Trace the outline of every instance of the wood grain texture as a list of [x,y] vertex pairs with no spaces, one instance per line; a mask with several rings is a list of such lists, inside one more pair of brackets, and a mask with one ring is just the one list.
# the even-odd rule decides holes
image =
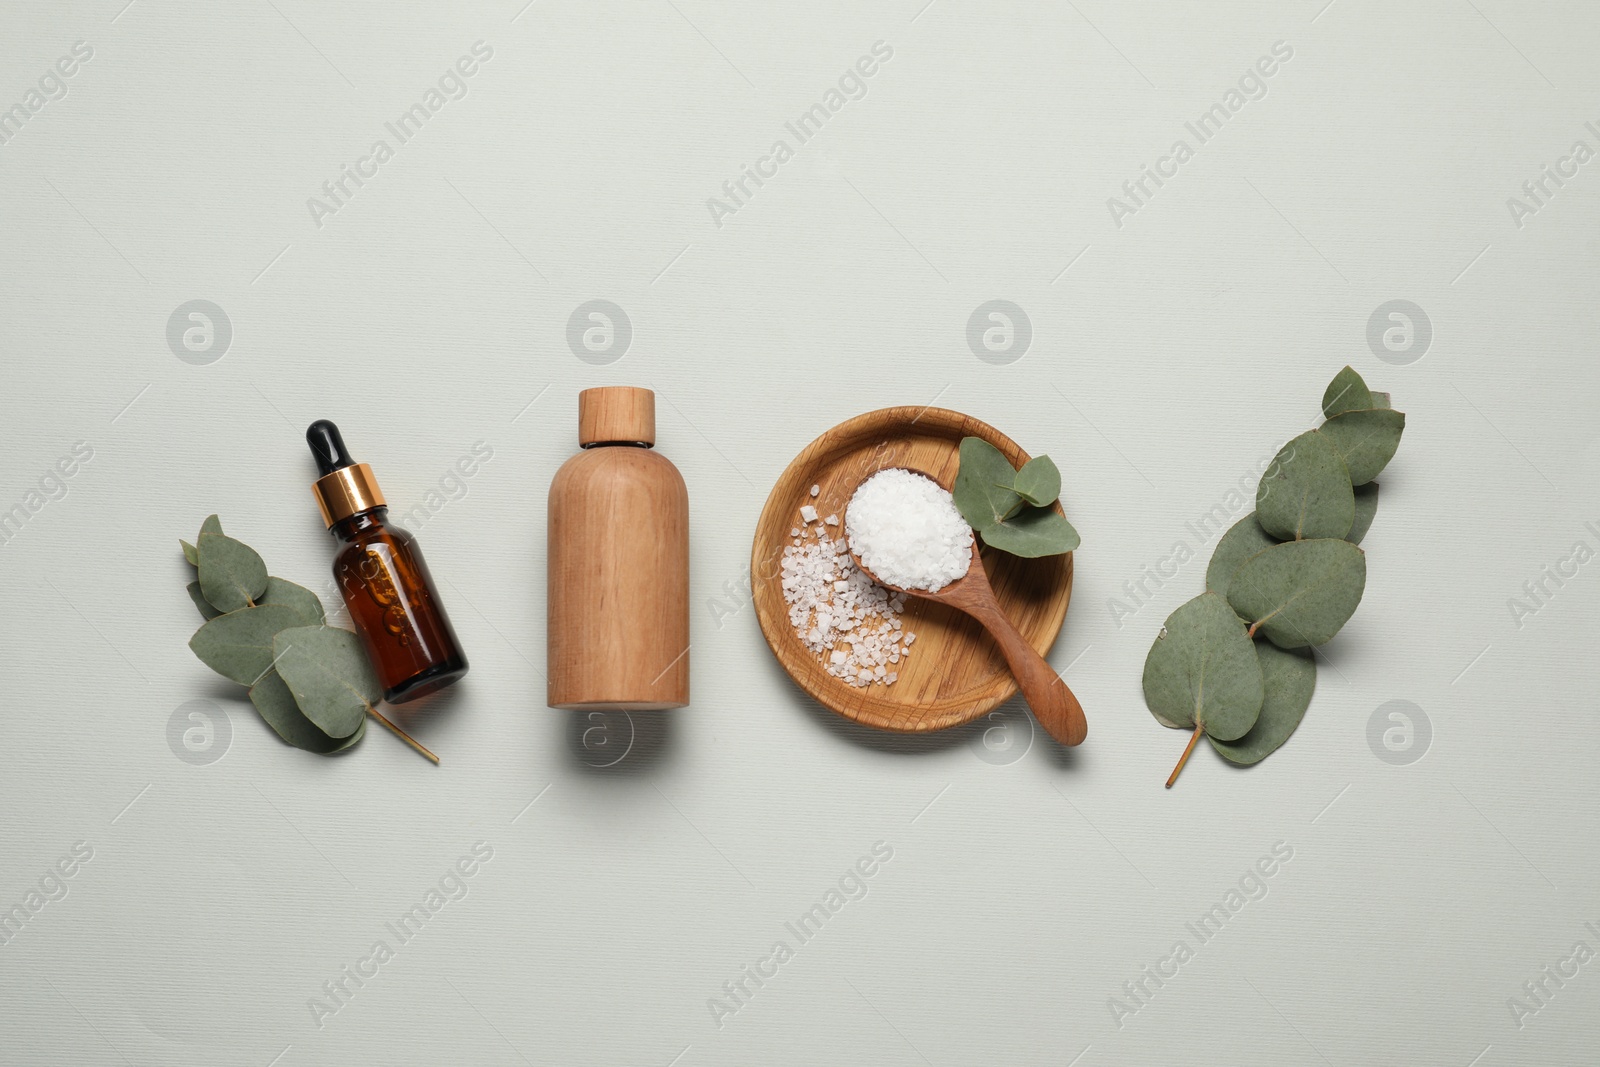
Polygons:
[[688,495],[682,476],[666,457],[642,447],[612,446],[588,449],[569,459],[552,479],[548,515],[548,705],[560,709],[587,708],[657,710],[681,707],[689,702],[689,602]]
[[[1014,695],[1018,688],[1000,650],[979,622],[950,606],[922,599],[908,600],[902,617],[907,631],[917,634],[910,656],[900,664],[896,684],[855,688],[825,672],[821,657],[807,650],[789,623],[781,582],[781,559],[803,504],[813,503],[821,514],[843,514],[854,487],[875,470],[901,466],[924,472],[949,489],[958,470],[960,439],[975,435],[995,445],[1017,467],[1032,457],[994,427],[953,410],[910,406],[881,409],[853,418],[823,433],[793,460],[773,487],[757,525],[751,556],[752,594],[763,635],[782,667],[806,693],[840,715],[876,728],[899,732],[926,732],[958,726],[978,718]],[[1028,560],[984,548],[982,558],[998,602],[1019,633],[1041,656],[1048,652],[1063,624],[1071,593],[1072,554]],[[809,496],[812,484],[821,486],[817,498]]]
[[627,442],[653,445],[655,441],[655,395],[652,390],[636,387],[610,386],[586,389],[579,393],[579,443],[584,446],[609,442]]
[[[983,625],[1000,650],[1035,717],[1048,733],[1064,746],[1076,746],[1084,740],[1087,730],[1086,718],[1080,703],[1070,687],[1016,629],[997,600],[981,558],[979,541],[974,540],[972,561],[965,575],[933,592],[911,589],[901,589],[912,597],[957,608]],[[852,552],[859,569],[871,573]]]

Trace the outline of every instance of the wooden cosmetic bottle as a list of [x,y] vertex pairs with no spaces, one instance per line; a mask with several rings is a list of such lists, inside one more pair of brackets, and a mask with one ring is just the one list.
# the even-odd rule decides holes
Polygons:
[[585,390],[579,394],[579,443],[583,450],[560,467],[550,486],[548,513],[548,705],[557,709],[656,710],[684,707],[689,701],[689,588],[688,499],[684,480],[671,462],[655,451],[655,396],[648,388],[606,387]]

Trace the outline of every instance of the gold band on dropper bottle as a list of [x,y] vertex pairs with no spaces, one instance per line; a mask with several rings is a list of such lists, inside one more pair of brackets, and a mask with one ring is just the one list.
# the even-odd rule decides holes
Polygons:
[[313,482],[313,490],[326,526],[331,527],[341,520],[374,508],[386,506],[386,501],[368,464],[359,463],[337,469]]

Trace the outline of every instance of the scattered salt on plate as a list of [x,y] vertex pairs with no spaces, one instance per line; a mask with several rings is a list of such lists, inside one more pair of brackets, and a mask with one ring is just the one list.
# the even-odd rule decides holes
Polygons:
[[808,504],[801,507],[801,519],[808,525],[794,528],[795,540],[785,548],[781,563],[781,582],[791,625],[804,647],[821,657],[824,670],[854,687],[864,688],[874,683],[894,684],[899,672],[886,669],[905,660],[914,634],[904,630],[901,618],[906,595],[883,588],[854,565],[844,538],[830,539],[825,525],[810,525],[816,521],[815,508]]

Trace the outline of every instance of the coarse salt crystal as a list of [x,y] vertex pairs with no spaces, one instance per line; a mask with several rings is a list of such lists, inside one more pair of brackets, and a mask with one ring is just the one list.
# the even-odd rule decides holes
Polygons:
[[806,504],[801,507],[800,514],[803,521],[808,524],[815,522],[817,518],[817,511],[812,505]]
[[890,672],[882,668],[896,649],[904,598],[885,589],[855,567],[843,538],[830,540],[824,525],[796,527],[798,535],[784,551],[781,563],[781,583],[792,629],[806,648],[820,657],[825,671],[852,687],[863,688],[877,683],[890,684]]
[[935,591],[964,576],[970,567],[974,533],[955,506],[951,494],[929,478],[905,469],[892,468],[879,471],[861,484],[851,498],[844,520],[848,544],[865,566],[879,581],[902,588]]

